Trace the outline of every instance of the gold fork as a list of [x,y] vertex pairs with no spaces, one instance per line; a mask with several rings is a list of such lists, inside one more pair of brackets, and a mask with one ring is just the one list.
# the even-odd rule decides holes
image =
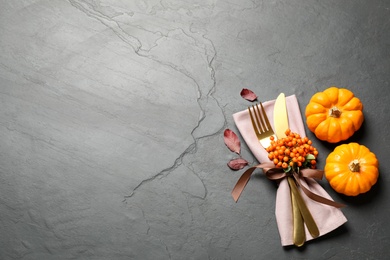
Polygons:
[[[249,114],[251,119],[252,125],[258,140],[263,147],[266,148],[269,146],[271,141],[270,138],[272,136],[276,137],[263,107],[261,101],[260,103],[256,105],[252,105],[252,107],[248,107]],[[261,111],[259,108],[260,105]]]
[[[306,208],[304,202],[299,193],[294,180],[290,177],[287,177],[290,188],[293,216],[293,236],[294,244],[299,247],[303,245],[306,239],[304,227],[304,223],[303,216],[309,214],[304,209],[302,213],[300,208]],[[269,147],[271,141],[270,138],[273,135],[276,140],[276,137],[263,107],[261,101],[260,104],[248,108],[249,113],[254,130],[257,137],[261,145],[265,148]],[[313,237],[318,236],[318,234],[314,234]],[[259,108],[260,105],[261,111]]]

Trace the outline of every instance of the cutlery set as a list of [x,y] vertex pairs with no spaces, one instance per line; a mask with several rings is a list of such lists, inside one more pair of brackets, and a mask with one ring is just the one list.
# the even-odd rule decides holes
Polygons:
[[[274,138],[282,138],[286,137],[285,132],[289,127],[288,117],[285,98],[285,96],[282,92],[275,101],[274,110],[274,131],[272,127],[261,103],[247,108],[250,116],[254,131],[258,140],[264,149],[270,145],[270,137],[274,135]],[[293,241],[296,246],[301,246],[306,242],[305,227],[304,223],[312,237],[315,238],[319,236],[319,230],[312,216],[303,199],[295,181],[292,176],[287,176],[288,183],[290,187],[291,201],[293,217]]]

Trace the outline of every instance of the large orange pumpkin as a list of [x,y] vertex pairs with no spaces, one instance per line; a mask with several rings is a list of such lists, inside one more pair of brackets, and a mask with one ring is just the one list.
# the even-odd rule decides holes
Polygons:
[[343,144],[335,148],[333,152],[329,154],[326,160],[325,170],[324,168],[326,178],[334,190],[340,193],[350,196],[355,196],[359,194],[364,193],[370,190],[372,186],[376,183],[379,175],[378,167],[379,163],[374,153],[373,153],[366,147],[357,143],[350,143],[348,144]]
[[345,140],[352,136],[361,126],[364,120],[363,111],[363,106],[360,100],[349,90],[342,88],[338,88],[333,86],[322,92],[319,92],[313,95],[306,108],[305,114],[308,127],[316,136],[318,139],[332,143],[336,143],[340,141]]

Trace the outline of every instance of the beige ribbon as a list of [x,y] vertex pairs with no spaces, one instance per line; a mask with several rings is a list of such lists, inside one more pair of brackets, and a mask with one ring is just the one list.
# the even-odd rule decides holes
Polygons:
[[252,167],[245,171],[239,179],[236,184],[232,191],[232,197],[236,203],[248,182],[252,174],[257,168],[261,168],[264,172],[268,179],[273,180],[280,180],[290,175],[292,175],[305,194],[311,199],[318,202],[338,208],[345,207],[345,205],[323,197],[319,195],[314,193],[301,184],[300,177],[309,178],[319,179],[319,180],[323,178],[323,170],[311,169],[303,169],[298,172],[292,171],[287,173],[281,168],[275,168],[275,165],[271,162],[266,162]]

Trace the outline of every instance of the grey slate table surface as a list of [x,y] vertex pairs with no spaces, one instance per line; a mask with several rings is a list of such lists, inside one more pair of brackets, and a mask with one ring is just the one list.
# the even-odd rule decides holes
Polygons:
[[[204,0],[200,1],[150,0],[94,1],[90,0],[48,1],[2,1],[0,7],[0,259],[386,259],[390,253],[389,196],[389,158],[390,1],[312,1]],[[239,96],[242,87],[252,89],[262,101],[273,99],[281,92],[297,95],[302,113],[313,94],[332,85],[351,89],[364,105],[365,124],[351,139],[370,148],[380,160],[380,179],[368,194],[352,198],[340,195],[333,191],[325,179],[319,182],[334,199],[348,205],[343,211],[349,221],[337,230],[300,248],[281,247],[274,214],[276,185],[262,177],[261,171],[252,178],[238,204],[233,202],[230,193],[241,172],[233,172],[225,164],[235,156],[223,144],[223,130],[229,128],[237,132],[231,115],[246,108],[250,103]],[[323,168],[325,158],[336,146],[320,141],[307,131],[320,153],[319,168]],[[242,156],[252,163],[257,163],[244,142]]]

